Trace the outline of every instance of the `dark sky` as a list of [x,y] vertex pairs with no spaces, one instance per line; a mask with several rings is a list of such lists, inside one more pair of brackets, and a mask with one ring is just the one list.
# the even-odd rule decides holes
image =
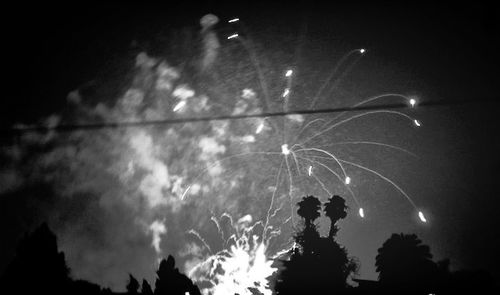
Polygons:
[[[171,29],[186,26],[196,26],[200,16],[211,11],[223,20],[235,16],[244,19],[249,29],[257,34],[271,30],[290,32],[298,32],[305,27],[308,38],[321,41],[327,51],[339,43],[352,48],[366,47],[374,57],[367,65],[389,64],[389,68],[403,73],[405,85],[400,88],[416,92],[423,100],[476,101],[468,104],[418,110],[424,125],[425,140],[414,149],[423,156],[417,170],[409,172],[420,181],[409,186],[415,191],[420,191],[419,201],[431,212],[431,224],[425,228],[414,229],[431,248],[439,260],[448,256],[457,267],[486,268],[498,277],[497,250],[500,246],[497,211],[500,192],[498,185],[500,157],[498,105],[499,65],[498,48],[498,12],[491,6],[477,2],[446,4],[419,3],[406,6],[399,4],[382,4],[342,3],[329,6],[311,1],[300,3],[276,2],[272,4],[248,2],[217,4],[215,0],[202,3],[173,4],[89,4],[85,2],[78,4],[19,6],[7,12],[16,18],[4,27],[8,31],[3,42],[10,52],[3,57],[8,65],[9,89],[1,102],[2,128],[17,122],[33,122],[62,110],[69,92],[101,75],[105,77],[121,71],[114,61],[129,54],[135,43],[144,44]],[[376,228],[399,222],[396,217],[379,224],[370,230],[360,230],[361,234],[374,235],[373,248],[385,239],[387,232]],[[342,237],[358,252],[362,252],[354,234],[343,233]],[[24,230],[22,225],[13,225],[11,231]],[[109,64],[113,64],[113,71],[101,70]],[[2,256],[2,269],[9,258]],[[373,269],[363,274],[373,278]]]

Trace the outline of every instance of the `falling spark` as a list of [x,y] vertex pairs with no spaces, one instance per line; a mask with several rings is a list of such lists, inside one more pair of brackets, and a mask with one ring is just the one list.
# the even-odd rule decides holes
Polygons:
[[412,97],[409,101],[409,102],[412,108],[413,107],[416,105],[416,100],[413,98]]
[[309,165],[308,171],[308,175],[311,176],[312,174],[312,168],[314,167],[310,166]]
[[232,23],[240,21],[239,20],[239,18],[234,18],[230,20],[229,19],[228,23]]
[[363,208],[359,208],[359,214],[361,218],[364,218],[364,212]]
[[427,221],[425,217],[421,211],[419,211],[418,214],[419,217],[422,222],[426,223]]
[[287,70],[286,74],[284,75],[287,77],[291,77],[293,73],[293,71],[291,70]]
[[237,38],[239,36],[236,32],[235,34],[233,34],[227,37],[228,40],[231,39]]
[[358,50],[360,51],[359,52],[362,54],[364,54],[366,51],[366,49],[362,48]]
[[288,145],[286,144],[284,144],[281,146],[282,150],[282,154],[287,155],[291,154],[290,153],[290,150],[288,149]]
[[176,112],[183,108],[186,104],[186,101],[185,100],[181,100],[173,109],[174,112]]
[[420,127],[421,125],[421,123],[417,120],[415,118],[414,122],[415,126]]
[[257,134],[261,133],[264,128],[264,123],[260,123],[257,128],[255,132],[257,133],[255,134]]
[[351,180],[352,179],[348,176],[346,176],[345,179],[345,184],[348,184],[346,185],[350,184]]
[[283,95],[281,96],[284,98],[288,96],[290,91],[289,88],[286,88],[284,91]]

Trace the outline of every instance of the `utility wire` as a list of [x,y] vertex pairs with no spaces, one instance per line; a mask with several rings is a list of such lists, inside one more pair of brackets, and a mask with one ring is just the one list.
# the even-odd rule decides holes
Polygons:
[[[34,125],[20,126],[15,126],[7,128],[0,128],[1,134],[16,134],[30,132],[45,132],[49,131],[68,132],[79,130],[116,129],[142,127],[157,125],[165,125],[189,123],[230,120],[239,120],[253,118],[262,118],[279,117],[291,115],[300,115],[323,114],[346,112],[353,112],[390,109],[411,108],[408,104],[404,103],[350,107],[328,108],[313,110],[296,110],[276,112],[268,112],[256,114],[230,115],[209,116],[203,117],[179,118],[157,120],[139,121],[117,122],[108,122],[85,124],[64,124],[53,126]],[[415,108],[448,106],[459,105],[483,103],[496,103],[500,102],[500,98],[484,98],[482,99],[452,100],[424,101],[419,103]]]

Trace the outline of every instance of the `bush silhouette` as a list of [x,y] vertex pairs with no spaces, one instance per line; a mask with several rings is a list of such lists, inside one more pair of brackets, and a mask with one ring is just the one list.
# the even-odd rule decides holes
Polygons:
[[201,294],[197,286],[185,275],[180,273],[178,269],[175,266],[175,260],[170,254],[167,259],[168,260],[163,259],[160,263],[159,268],[157,272],[157,279],[155,284],[155,288],[154,295],[185,295],[187,291],[191,295],[199,295]]
[[129,275],[129,279],[126,287],[127,291],[127,294],[132,294],[134,295],[138,294],[139,287],[140,287],[139,283],[136,278],[134,278],[130,273]]
[[434,292],[437,278],[438,269],[437,264],[432,261],[432,255],[428,246],[423,244],[421,240],[414,234],[404,234],[393,234],[378,250],[378,254],[376,257],[376,271],[379,272],[379,281],[385,288],[403,290],[417,294],[428,292]]
[[7,268],[2,278],[2,286],[11,292],[19,293],[62,292],[68,290],[70,281],[69,274],[69,270],[66,265],[64,253],[58,251],[57,241],[55,234],[51,231],[46,223],[44,223],[34,231],[23,239],[18,246],[16,255],[14,259]]
[[143,279],[142,283],[141,292],[142,295],[153,295],[153,293],[152,289],[150,285],[147,281],[148,280]]

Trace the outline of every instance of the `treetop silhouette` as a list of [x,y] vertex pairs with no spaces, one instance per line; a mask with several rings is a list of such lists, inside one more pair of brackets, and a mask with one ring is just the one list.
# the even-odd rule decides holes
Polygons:
[[324,206],[324,212],[332,220],[330,233],[328,237],[321,237],[314,222],[320,215],[321,203],[315,196],[305,196],[298,204],[298,214],[304,221],[303,228],[298,231],[294,237],[296,246],[290,251],[288,260],[281,260],[282,266],[276,276],[274,287],[276,294],[307,294],[318,293],[322,294],[337,293],[345,293],[349,288],[347,278],[357,270],[357,265],[353,258],[348,257],[347,251],[333,239],[338,230],[335,225],[337,221],[347,216],[347,207],[344,200],[338,196],[333,196]]

